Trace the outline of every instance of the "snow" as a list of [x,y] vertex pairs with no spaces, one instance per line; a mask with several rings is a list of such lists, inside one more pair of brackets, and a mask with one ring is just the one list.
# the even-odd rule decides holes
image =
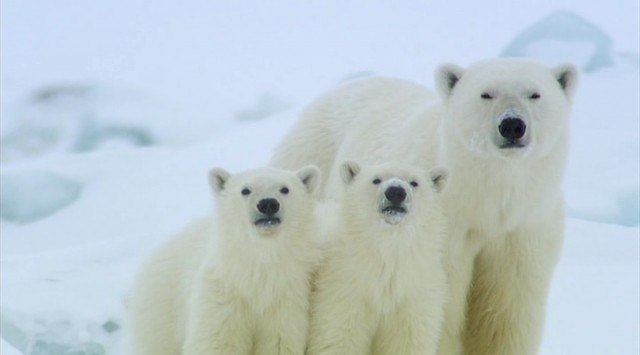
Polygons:
[[640,158],[640,109],[638,98],[640,94],[637,69],[620,66],[582,76],[578,89],[572,121],[572,147],[566,184],[568,213],[572,216],[596,221],[635,226],[640,224],[639,202],[640,198]]
[[[575,13],[567,11],[559,11],[553,13],[525,29],[510,42],[502,52],[502,56],[509,57],[537,57],[541,54],[545,56],[552,55],[556,58],[537,58],[545,62],[553,62],[560,58],[564,61],[571,61],[581,66],[585,72],[590,73],[613,65],[612,51],[613,41],[605,31]],[[586,46],[587,51],[575,49]],[[575,46],[575,41],[583,46]],[[587,62],[581,64],[583,60]]]
[[626,227],[589,222],[575,219],[568,219],[567,236],[559,265],[554,278],[549,299],[546,328],[541,354],[636,354],[640,349],[639,333],[640,329],[640,306],[639,302],[640,290],[639,252],[640,248],[639,231],[637,227]]
[[21,171],[16,173],[3,174],[0,179],[0,189],[4,192],[0,196],[0,217],[4,220],[20,224],[29,223],[49,216],[71,204],[81,196],[82,184],[54,173],[43,171]]
[[[566,245],[551,290],[542,354],[630,354],[640,352],[639,302],[640,180],[639,34],[638,1],[620,0],[616,6],[594,2],[545,0],[509,5],[493,0],[466,10],[456,3],[439,2],[398,4],[391,2],[360,3],[328,2],[305,5],[295,2],[236,4],[231,2],[157,3],[154,7],[122,0],[91,4],[79,1],[51,4],[8,0],[1,3],[1,77],[0,134],[2,138],[0,247],[0,317],[3,354],[127,354],[126,294],[141,258],[192,219],[211,212],[213,203],[206,179],[206,171],[216,165],[233,172],[266,164],[274,147],[295,120],[300,109],[314,97],[344,79],[374,73],[408,78],[431,86],[431,72],[440,62],[453,61],[463,65],[498,54],[505,46],[541,19],[556,16],[554,27],[562,23],[585,34],[585,41],[567,41],[567,34],[526,43],[526,54],[553,63],[569,59],[581,65],[590,62],[595,48],[612,39],[607,49],[613,63],[581,75],[572,120],[572,149],[565,187],[568,213]],[[135,129],[153,138],[140,145],[112,132]],[[6,143],[19,148],[7,156]],[[4,217],[14,209],[21,218]]]
[[[203,138],[202,130],[195,130],[182,124],[180,119],[185,113],[157,97],[153,97],[130,88],[95,84],[56,84],[38,88],[34,92],[6,105],[1,134],[2,140],[1,158],[4,162],[58,153],[87,152],[107,147],[128,146],[176,145],[188,143]],[[207,126],[208,130],[215,128],[216,124],[212,122]]]
[[21,353],[16,349],[10,345],[5,341],[2,339],[0,339],[0,352],[4,355],[21,355]]

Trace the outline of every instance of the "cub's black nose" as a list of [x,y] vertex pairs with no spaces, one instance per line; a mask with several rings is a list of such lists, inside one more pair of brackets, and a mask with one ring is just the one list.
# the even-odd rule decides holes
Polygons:
[[386,189],[385,194],[386,198],[392,203],[396,204],[400,203],[404,201],[406,197],[406,192],[404,188],[397,186],[391,186]]
[[518,118],[506,118],[499,124],[499,131],[501,136],[509,140],[514,140],[522,138],[524,136],[526,129],[526,125],[522,119]]
[[276,199],[272,198],[264,198],[266,199],[262,199],[258,202],[257,207],[258,211],[266,215],[272,215],[278,212],[280,207],[279,203]]

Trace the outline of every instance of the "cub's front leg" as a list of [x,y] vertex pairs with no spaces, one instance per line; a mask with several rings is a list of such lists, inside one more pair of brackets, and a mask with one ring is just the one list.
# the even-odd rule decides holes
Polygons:
[[263,316],[258,322],[256,340],[254,346],[254,355],[270,355],[274,354],[283,355],[304,355],[307,343],[307,339],[309,331],[309,307],[308,294],[303,298],[292,299],[283,297],[279,305]]
[[438,348],[438,343],[443,321],[443,310],[445,298],[437,294],[435,298],[430,295],[426,295],[421,301],[412,301],[402,304],[394,313],[381,323],[374,341],[374,355],[393,355],[397,354],[410,355],[436,355]]
[[377,320],[372,310],[368,308],[365,300],[342,288],[334,288],[329,285],[320,284],[312,296],[312,305],[311,322],[307,355],[370,355],[373,336],[377,324]]
[[192,298],[188,315],[186,337],[183,347],[183,355],[250,355],[252,350],[253,327],[246,303],[235,297],[223,294],[214,288],[200,285]]

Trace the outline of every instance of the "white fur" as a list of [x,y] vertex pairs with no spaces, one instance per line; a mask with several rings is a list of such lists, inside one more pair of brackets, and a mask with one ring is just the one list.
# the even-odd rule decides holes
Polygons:
[[[138,277],[131,304],[134,350],[136,355],[271,354],[304,354],[308,332],[310,277],[319,257],[314,236],[314,193],[319,182],[319,170],[313,166],[293,172],[270,168],[263,168],[232,175],[221,169],[212,169],[209,180],[217,197],[217,211],[214,219],[206,219],[195,223],[162,246],[149,258]],[[256,205],[264,198],[273,198],[279,201],[281,224],[266,228],[253,225],[259,215]],[[250,194],[242,194],[242,189],[248,189]],[[282,187],[288,187],[288,193],[283,193]]]
[[[450,64],[437,69],[435,77],[440,98],[428,89],[407,81],[382,77],[362,79],[348,83],[323,96],[307,108],[293,129],[277,149],[271,163],[275,166],[294,168],[310,163],[317,164],[329,178],[323,188],[327,197],[340,190],[337,161],[352,159],[367,163],[398,161],[423,167],[444,166],[451,172],[451,180],[443,198],[450,236],[446,246],[445,265],[451,298],[446,307],[445,323],[439,349],[439,354],[536,354],[541,339],[548,288],[562,243],[564,214],[561,187],[568,147],[571,99],[576,85],[577,73],[573,66],[565,65],[550,69],[527,59],[496,59],[480,62],[466,69]],[[501,118],[508,110],[518,113],[528,126],[522,140],[526,146],[518,149],[500,149],[498,127]],[[492,95],[490,100],[480,98],[485,91]],[[538,99],[530,99],[533,92],[540,94]]]
[[[319,268],[312,297],[312,312],[308,354],[383,355],[424,355],[435,354],[442,321],[446,293],[445,276],[441,261],[445,236],[445,221],[440,204],[438,193],[446,183],[446,175],[441,171],[434,172],[432,176],[421,169],[393,165],[367,166],[360,168],[356,163],[345,163],[342,168],[345,187],[344,193],[338,197],[337,224],[331,235],[326,257]],[[388,203],[384,196],[385,190],[391,186],[401,187],[408,193],[405,202],[409,212],[402,218],[386,218],[380,211],[380,207]],[[371,183],[375,179],[381,179],[379,184]],[[414,187],[409,184],[413,181],[419,184]]]

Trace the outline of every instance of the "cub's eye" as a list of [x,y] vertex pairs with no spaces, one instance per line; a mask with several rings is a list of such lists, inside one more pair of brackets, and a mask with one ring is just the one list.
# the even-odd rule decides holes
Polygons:
[[280,193],[284,194],[288,194],[289,193],[289,189],[287,187],[283,187],[280,189]]
[[245,188],[241,190],[241,194],[245,196],[249,195],[252,192],[247,188]]
[[490,94],[486,92],[485,92],[481,94],[481,98],[487,100],[493,99],[494,97]]
[[411,181],[410,184],[412,187],[417,187],[419,185],[418,182],[414,181]]
[[541,97],[539,93],[535,92],[533,93],[529,96],[529,99],[536,100],[540,98]]
[[378,178],[376,178],[372,181],[374,185],[377,185],[381,183],[381,180]]

